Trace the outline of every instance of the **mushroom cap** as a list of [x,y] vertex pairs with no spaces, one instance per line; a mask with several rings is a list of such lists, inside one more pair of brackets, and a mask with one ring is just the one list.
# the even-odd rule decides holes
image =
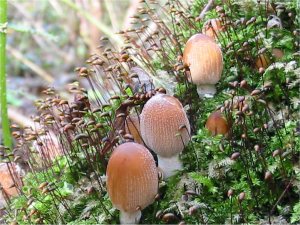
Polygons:
[[280,59],[283,58],[284,54],[284,53],[281,49],[275,48],[273,49],[272,50],[272,54],[276,59]]
[[114,206],[121,211],[130,212],[134,212],[143,209],[153,202],[158,191],[158,174],[155,162],[150,152],[142,145],[132,142],[128,142],[118,146],[112,154],[109,160],[107,170],[107,188],[109,196]]
[[140,124],[139,117],[136,115],[131,115],[126,118],[125,131],[126,133],[130,133],[133,137],[135,142],[136,142],[143,145],[143,142],[142,137],[140,131]]
[[223,27],[221,23],[220,19],[216,18],[217,19],[211,19],[206,22],[203,26],[202,31],[202,33],[214,39],[216,39],[219,32],[223,30]]
[[225,135],[227,134],[229,130],[229,126],[226,119],[223,116],[220,111],[216,111],[212,113],[211,113],[207,120],[205,127],[211,132],[211,134],[215,136],[216,135],[220,134]]
[[265,69],[270,65],[270,61],[269,57],[266,54],[262,53],[264,54],[260,54],[257,58],[255,64],[255,65],[257,69],[261,68]]
[[[17,174],[16,170],[16,166],[15,163],[10,163],[12,164],[8,167],[7,163],[1,163],[0,166],[0,184],[3,188],[3,190],[9,197],[12,196],[17,196],[18,194],[17,188],[16,187],[12,187],[12,185],[16,184],[16,186],[21,186],[21,183],[20,178]],[[12,178],[11,174],[12,172],[13,177],[14,178]],[[1,195],[1,190],[0,193]],[[11,173],[10,172],[11,170]]]
[[202,34],[194,34],[187,42],[184,50],[183,57],[184,65],[189,67],[191,75],[191,80],[194,84],[198,85],[203,84],[216,84],[220,80],[223,68],[223,64],[222,53],[220,47],[216,44],[214,40],[206,35]]
[[[179,100],[169,95],[165,94],[157,94],[149,100],[145,105],[140,116],[140,126],[142,137],[146,145],[159,155],[163,157],[170,157],[179,154],[184,148],[184,147],[188,142],[190,138],[189,136],[190,132],[190,125],[186,114]],[[186,127],[181,127],[184,125]]]

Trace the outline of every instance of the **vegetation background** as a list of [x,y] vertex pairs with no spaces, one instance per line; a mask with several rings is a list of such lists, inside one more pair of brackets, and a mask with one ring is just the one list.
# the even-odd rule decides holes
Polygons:
[[132,28],[131,17],[137,12],[138,4],[138,0],[8,0],[8,7],[7,53],[7,88],[9,117],[12,121],[21,125],[28,125],[31,121],[30,116],[35,114],[36,112],[33,102],[44,95],[40,92],[48,87],[55,87],[59,93],[66,98],[70,97],[67,84],[75,81],[77,76],[74,70],[77,66],[84,65],[86,60],[90,54],[101,52],[97,47],[100,43],[100,37],[104,35],[110,37],[116,44],[120,44],[120,37],[115,33],[121,30]]
[[[122,114],[122,104],[128,99],[139,103],[129,106],[140,113],[147,97],[129,90],[120,79],[123,95],[110,96],[110,104],[95,104],[92,108],[86,96],[74,97],[73,91],[80,86],[91,90],[96,81],[89,82],[91,71],[82,66],[88,65],[93,68],[103,64],[96,56],[90,57],[94,53],[109,58],[112,48],[121,46],[122,40],[115,32],[132,29],[131,44],[139,39],[140,28],[133,23],[134,14],[139,13],[140,25],[144,23],[145,17],[150,16],[153,23],[162,24],[163,29],[157,31],[156,35],[149,35],[149,42],[160,42],[159,48],[156,44],[149,46],[140,45],[136,50],[137,55],[129,54],[125,47],[112,64],[105,65],[105,70],[117,72],[121,77],[122,69],[113,67],[122,60],[132,67],[131,56],[146,57],[143,66],[158,75],[161,80],[174,88],[175,94],[185,106],[192,128],[193,136],[181,157],[185,169],[167,181],[161,181],[159,195],[156,202],[143,211],[142,223],[229,223],[273,223],[300,222],[299,192],[300,188],[299,155],[300,148],[299,101],[299,54],[300,38],[298,1],[273,1],[269,11],[269,1],[239,0],[208,1],[204,0],[186,1],[173,0],[166,6],[162,7],[165,1],[150,1],[154,6],[141,0],[126,1],[122,0],[65,0],[31,1],[8,1],[7,58],[7,75],[9,115],[12,122],[23,126],[31,125],[33,120],[43,128],[34,130],[12,127],[18,150],[33,151],[33,156],[28,161],[34,166],[45,163],[44,167],[26,174],[20,197],[12,199],[5,216],[12,224],[25,223],[118,223],[118,212],[112,206],[102,182],[105,171],[102,161],[108,160],[110,151],[101,158],[96,153],[103,150],[108,142],[118,140],[109,147],[122,141],[110,135],[114,129],[112,121]],[[218,92],[213,99],[199,100],[195,85],[188,83],[180,55],[186,42],[192,35],[201,31],[205,21],[217,17],[222,20],[225,28],[218,36],[218,42],[223,49],[224,69],[222,79],[217,85]],[[221,110],[232,127],[229,136],[211,136],[204,126],[208,116],[217,109]],[[53,162],[46,156],[40,161],[32,161],[38,154],[33,143],[38,140],[48,148],[53,148],[53,141],[58,139],[45,132],[50,129],[57,134],[61,147],[67,154],[59,157]],[[3,161],[10,163],[21,157],[1,146],[0,151]],[[215,6],[206,15],[205,20],[197,19],[199,14],[208,2],[215,2]],[[270,28],[266,27],[271,18],[268,13],[277,15],[283,23]],[[51,113],[68,105],[63,99],[69,100],[71,107],[54,118]],[[257,68],[256,62],[263,54],[270,58]],[[281,50],[284,55],[278,58],[272,53],[274,49]],[[44,138],[45,133],[50,136],[50,143]],[[109,38],[113,44],[106,42],[103,35]],[[173,79],[165,78],[166,70]],[[104,90],[112,88],[108,85],[104,84]],[[91,100],[98,103],[96,97]]]

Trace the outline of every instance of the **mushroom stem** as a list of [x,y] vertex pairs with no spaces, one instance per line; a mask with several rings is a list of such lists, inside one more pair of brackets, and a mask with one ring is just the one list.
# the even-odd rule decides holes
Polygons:
[[214,84],[199,84],[201,85],[197,85],[197,92],[200,98],[212,98],[216,92],[216,88]]
[[142,211],[138,210],[134,212],[126,212],[122,210],[120,210],[120,224],[138,224],[140,220],[141,216],[141,212]]
[[181,170],[182,168],[182,164],[180,160],[179,161],[179,156],[178,154],[176,155],[171,157],[165,158],[167,157],[162,157],[158,155],[158,166],[163,172],[163,178],[166,179],[171,176],[173,176],[176,172],[177,170]]

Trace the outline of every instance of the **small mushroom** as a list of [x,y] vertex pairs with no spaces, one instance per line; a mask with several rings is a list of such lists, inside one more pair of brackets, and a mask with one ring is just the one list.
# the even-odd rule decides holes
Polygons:
[[211,113],[207,120],[205,127],[208,129],[213,136],[220,134],[225,135],[229,132],[229,126],[227,121],[223,116],[220,111],[214,111],[216,112]]
[[153,202],[158,191],[158,174],[154,159],[150,152],[142,145],[132,142],[128,142],[118,146],[112,154],[109,160],[107,170],[107,188],[109,196],[114,206],[115,207],[120,210],[120,224],[135,224],[139,222],[141,215],[141,210],[148,206]]
[[163,172],[163,177],[167,178],[173,175],[176,170],[180,170],[182,167],[181,163],[179,159],[179,155],[190,140],[190,124],[181,103],[176,98],[166,94],[157,94],[148,101],[145,105],[140,116],[140,125],[142,137],[146,145],[158,155],[158,165]]
[[126,118],[125,127],[125,129],[126,133],[130,133],[133,137],[135,142],[143,145],[143,142],[140,131],[140,124],[139,117],[136,115],[131,115]]
[[281,49],[275,48],[273,49],[272,50],[272,56],[276,57],[274,58],[278,60],[282,58],[283,58],[284,54],[284,53]]
[[216,18],[217,19],[211,19],[206,22],[203,26],[202,31],[202,33],[214,39],[216,39],[218,35],[219,32],[223,31],[223,27],[221,23],[220,19]]
[[197,91],[200,97],[213,97],[216,91],[215,84],[220,80],[223,68],[222,52],[220,48],[213,39],[203,34],[194,34],[187,42],[184,50],[183,57],[184,65],[189,68],[190,72],[190,77],[188,77],[189,81],[197,85]]
[[259,55],[256,60],[255,65],[258,70],[261,68],[265,69],[263,70],[267,69],[270,64],[270,60],[268,56],[264,53],[263,53]]

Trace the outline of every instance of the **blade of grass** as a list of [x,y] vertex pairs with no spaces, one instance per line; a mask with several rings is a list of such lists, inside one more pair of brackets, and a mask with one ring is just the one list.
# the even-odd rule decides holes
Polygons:
[[6,28],[5,28],[7,24],[7,1],[5,0],[0,0],[0,27],[3,27],[0,31],[0,96],[1,108],[0,106],[2,124],[3,136],[4,145],[10,148],[12,147],[12,141],[10,131],[10,126],[8,116],[7,108],[6,87]]
[[121,47],[122,41],[120,37],[119,37],[110,29],[104,24],[97,20],[86,11],[77,6],[77,5],[70,0],[62,0],[63,4],[64,3],[83,16],[90,22],[93,24],[109,38],[115,42],[117,46]]
[[16,31],[23,33],[29,33],[33,35],[35,34],[44,37],[49,40],[54,42],[58,42],[58,36],[56,36],[45,31],[41,29],[38,29],[21,24],[11,23],[9,23],[8,26],[8,28],[13,30]]
[[8,52],[12,54],[11,55],[21,62],[23,63],[36,73],[38,75],[43,78],[43,79],[49,83],[52,83],[54,80],[54,78],[47,72],[42,68],[26,58],[25,57],[21,52],[8,45],[7,48]]
[[118,21],[116,17],[116,13],[114,12],[114,8],[112,4],[112,1],[110,0],[105,0],[105,5],[108,12],[109,17],[111,22],[111,24],[114,30],[115,31],[117,32],[119,30]]

